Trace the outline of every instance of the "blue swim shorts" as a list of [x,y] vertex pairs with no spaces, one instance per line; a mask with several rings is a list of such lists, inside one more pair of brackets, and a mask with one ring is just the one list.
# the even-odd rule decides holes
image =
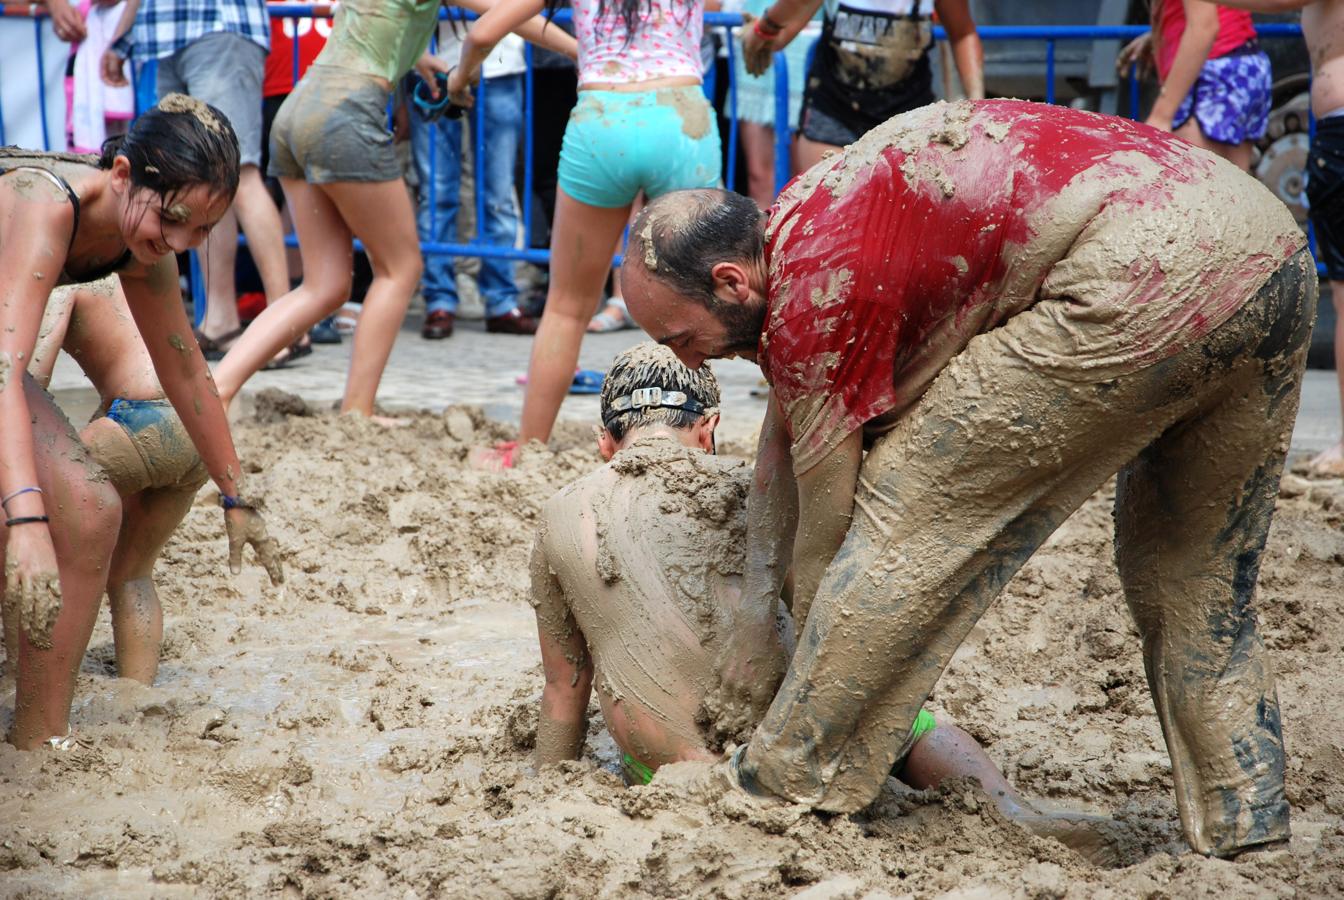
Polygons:
[[1206,61],[1194,86],[1182,102],[1173,118],[1173,128],[1180,128],[1193,114],[1202,133],[1211,140],[1236,146],[1248,140],[1258,140],[1264,136],[1272,103],[1272,83],[1270,61],[1265,53],[1257,49],[1252,52],[1238,52]]
[[564,133],[558,173],[559,186],[571,197],[593,207],[614,208],[630,205],[641,190],[651,199],[673,190],[719,186],[721,170],[721,147],[715,114],[698,85],[633,92],[582,90]]

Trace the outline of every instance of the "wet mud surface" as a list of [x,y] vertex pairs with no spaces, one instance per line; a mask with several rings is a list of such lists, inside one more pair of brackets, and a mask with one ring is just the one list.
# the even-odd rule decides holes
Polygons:
[[[979,789],[961,782],[927,793],[907,793],[890,781],[874,806],[855,816],[817,816],[795,808],[751,809],[732,797],[698,798],[674,781],[625,790],[595,702],[584,759],[534,776],[529,770],[542,678],[527,591],[528,555],[539,508],[557,489],[600,465],[589,428],[562,424],[555,452],[526,450],[511,473],[479,473],[466,467],[469,448],[512,435],[473,411],[456,408],[392,432],[286,401],[236,430],[248,480],[268,497],[268,522],[287,553],[285,586],[273,589],[259,567],[229,579],[221,513],[205,490],[165,552],[157,577],[166,617],[164,661],[154,688],[115,678],[110,631],[104,612],[85,660],[72,718],[77,744],[69,751],[22,754],[0,745],[0,896],[619,896],[828,897],[970,895],[1052,897],[1319,896],[1344,895],[1344,705],[1337,685],[1344,628],[1344,485],[1289,479],[1263,563],[1258,605],[1282,704],[1294,836],[1289,849],[1237,864],[1195,857],[1182,844],[1167,759],[1111,553],[1113,488],[1098,492],[1030,561],[977,626],[937,688],[929,708],[968,729],[1021,790],[1046,804],[1114,813],[1128,834],[1120,868],[1096,869],[1058,843],[1029,835],[1003,820]],[[13,718],[13,682],[1,679],[0,723]]]

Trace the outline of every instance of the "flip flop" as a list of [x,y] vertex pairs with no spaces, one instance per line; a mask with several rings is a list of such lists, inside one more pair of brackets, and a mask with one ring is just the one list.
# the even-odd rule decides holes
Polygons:
[[[632,329],[636,327],[625,310],[612,304],[608,304],[603,310],[591,318],[586,330],[590,333],[609,333]],[[614,308],[619,310],[615,313],[607,311]]]
[[597,394],[601,392],[605,373],[594,370],[577,370],[569,390],[569,394]]
[[266,363],[262,368],[263,371],[271,371],[285,368],[298,359],[308,356],[313,352],[310,344],[305,344],[300,341],[296,341],[283,350],[283,355],[279,355]]

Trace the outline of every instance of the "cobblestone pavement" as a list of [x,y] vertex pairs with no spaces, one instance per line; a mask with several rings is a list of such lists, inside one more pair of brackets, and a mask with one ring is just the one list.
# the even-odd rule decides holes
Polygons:
[[[420,314],[414,313],[406,319],[381,385],[378,403],[387,410],[427,408],[437,410],[454,403],[481,405],[494,418],[517,423],[524,391],[515,379],[526,371],[531,340],[524,336],[487,334],[481,322],[459,320],[454,337],[441,341],[426,341],[419,336]],[[249,383],[243,397],[245,410],[249,393],[272,386],[298,394],[316,405],[336,404],[342,395],[351,344],[348,337],[341,346],[315,346],[313,354],[282,370],[259,372]],[[751,394],[761,381],[756,365],[740,360],[726,360],[712,363],[723,390],[723,424],[720,434],[724,440],[753,440],[764,411],[764,400]],[[1292,446],[1296,455],[1324,449],[1340,432],[1340,417],[1333,372],[1309,371]],[[96,403],[77,367],[62,354],[52,382],[53,392],[76,424],[85,421]],[[635,330],[586,336],[580,362],[583,368],[603,369],[617,352],[645,338],[642,332]],[[567,397],[560,416],[583,422],[597,423],[598,403],[596,395]]]

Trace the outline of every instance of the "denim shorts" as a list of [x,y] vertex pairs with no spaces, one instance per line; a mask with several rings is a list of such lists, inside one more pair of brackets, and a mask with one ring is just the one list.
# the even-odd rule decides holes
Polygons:
[[314,64],[281,106],[271,126],[268,175],[306,181],[312,184],[340,182],[381,182],[401,179],[402,172],[387,125],[387,107],[390,91],[377,77],[341,68]]
[[132,400],[117,398],[110,403],[104,415],[119,425],[137,452],[142,465],[128,469],[126,465],[106,465],[103,461],[104,446],[96,442],[90,445],[90,453],[107,471],[119,493],[124,496],[150,489],[173,489],[193,492],[208,480],[208,472],[183,424],[168,400]]
[[1272,81],[1269,57],[1263,52],[1234,53],[1204,62],[1194,87],[1181,103],[1173,118],[1173,128],[1180,128],[1193,114],[1202,133],[1211,140],[1235,146],[1249,140],[1258,140],[1264,136],[1272,103]]
[[582,90],[564,133],[558,172],[558,184],[570,197],[593,207],[614,208],[630,205],[641,190],[651,199],[673,190],[719,186],[721,170],[721,147],[715,114],[698,85],[633,92]]
[[1306,192],[1310,207],[1310,216],[1317,243],[1317,256],[1326,267],[1328,278],[1332,281],[1344,282],[1344,113],[1318,119],[1308,158]]
[[197,39],[170,56],[160,59],[157,70],[157,89],[159,98],[173,92],[184,93],[216,107],[228,118],[238,139],[241,165],[259,165],[261,157],[261,103],[266,51],[253,40],[231,32],[215,32]]

